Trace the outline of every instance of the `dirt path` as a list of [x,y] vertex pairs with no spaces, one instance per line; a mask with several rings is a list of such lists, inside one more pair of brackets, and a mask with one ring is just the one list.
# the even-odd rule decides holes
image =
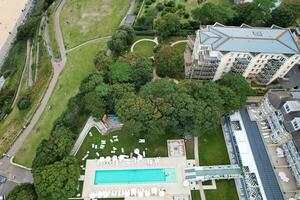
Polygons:
[[21,76],[19,84],[16,95],[15,96],[14,100],[11,107],[12,108],[14,107],[16,103],[21,89],[22,83],[24,77],[25,71],[26,73],[27,66],[29,62],[30,57],[31,47],[30,40],[27,40],[27,51],[25,64],[23,69],[22,76]]

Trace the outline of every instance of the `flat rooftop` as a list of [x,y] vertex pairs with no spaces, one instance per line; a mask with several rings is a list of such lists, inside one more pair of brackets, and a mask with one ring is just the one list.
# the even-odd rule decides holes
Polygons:
[[227,27],[217,23],[212,26],[208,26],[204,29],[200,29],[197,33],[200,37],[200,43],[206,45],[210,45],[213,50],[229,52],[242,52],[263,53],[286,54],[299,54],[300,52],[299,48],[292,35],[289,29],[279,28],[280,27],[263,28],[251,27],[247,26],[239,27]]

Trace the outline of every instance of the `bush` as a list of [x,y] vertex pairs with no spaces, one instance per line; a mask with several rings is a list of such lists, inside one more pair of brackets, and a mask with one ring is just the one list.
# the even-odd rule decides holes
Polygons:
[[17,186],[9,193],[6,199],[9,200],[21,200],[19,199],[26,200],[37,200],[37,195],[33,184],[26,183]]
[[30,97],[28,95],[20,99],[17,105],[20,111],[21,110],[25,110],[30,107],[32,102],[31,101]]

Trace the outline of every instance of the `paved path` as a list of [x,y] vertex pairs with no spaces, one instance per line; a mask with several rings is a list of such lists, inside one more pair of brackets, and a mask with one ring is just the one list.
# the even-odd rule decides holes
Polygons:
[[44,36],[46,47],[50,56],[53,69],[53,76],[46,91],[42,100],[31,121],[27,127],[23,131],[15,142],[11,147],[6,156],[0,160],[0,174],[6,177],[13,182],[18,183],[33,182],[33,178],[30,170],[28,170],[15,166],[10,163],[10,158],[14,157],[15,155],[22,145],[27,136],[29,135],[45,109],[53,91],[59,76],[59,75],[63,68],[67,60],[65,46],[64,48],[63,38],[61,33],[60,24],[59,17],[60,19],[60,14],[64,5],[65,0],[63,0],[56,11],[54,20],[55,32],[56,39],[60,50],[62,60],[55,60],[53,56],[53,52],[50,45],[50,41],[48,33],[48,28],[46,25]]
[[[196,166],[199,166],[200,162],[199,164],[199,152],[198,148],[199,144],[198,137],[194,137],[194,148],[195,162]],[[199,189],[201,200],[206,200],[206,199],[202,183],[200,180],[198,184],[199,185]]]
[[176,44],[183,43],[187,43],[189,41],[187,40],[181,40],[177,41],[171,44],[170,46],[175,46]]
[[67,50],[65,51],[68,53],[77,49],[88,44],[96,43],[97,42],[102,40],[109,39],[112,37],[110,36],[101,36],[101,37],[89,40],[78,45]]
[[135,45],[139,43],[140,42],[147,41],[155,43],[157,46],[159,44],[157,38],[153,39],[149,39],[145,38],[146,39],[141,39],[133,43],[133,45],[131,47],[131,52],[135,51],[134,50]]

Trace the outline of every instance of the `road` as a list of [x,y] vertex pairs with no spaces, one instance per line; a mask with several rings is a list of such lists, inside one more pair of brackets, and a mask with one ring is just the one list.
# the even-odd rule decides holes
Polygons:
[[[50,44],[50,40],[48,36],[48,30],[46,27],[45,30],[44,37],[47,49],[50,56],[53,69],[53,75],[51,80],[42,100],[31,121],[27,127],[23,131],[15,142],[11,147],[7,154],[10,156],[3,157],[0,161],[0,175],[7,177],[9,181],[7,183],[0,186],[0,195],[7,194],[11,190],[13,185],[12,182],[17,183],[33,182],[33,179],[31,171],[23,168],[21,168],[11,164],[10,159],[13,158],[20,148],[21,148],[24,141],[28,135],[29,135],[45,109],[48,102],[50,98],[55,86],[61,72],[66,63],[67,59],[66,52],[63,41],[63,38],[60,27],[60,14],[64,5],[66,0],[62,0],[55,14],[54,20],[55,30],[55,34],[58,45],[60,50],[61,56],[61,60],[55,60],[53,55],[52,51]],[[12,186],[7,186],[10,184]]]

